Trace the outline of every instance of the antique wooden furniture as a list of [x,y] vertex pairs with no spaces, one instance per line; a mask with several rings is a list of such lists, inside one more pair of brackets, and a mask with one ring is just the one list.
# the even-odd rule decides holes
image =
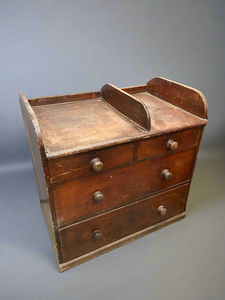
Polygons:
[[41,205],[60,270],[63,271],[172,223],[185,217],[185,207],[199,147],[204,127],[207,123],[207,103],[202,93],[189,87],[161,78],[154,78],[145,85],[120,89],[107,83],[99,92],[27,99],[23,93],[19,93],[21,108],[23,116],[36,178]]

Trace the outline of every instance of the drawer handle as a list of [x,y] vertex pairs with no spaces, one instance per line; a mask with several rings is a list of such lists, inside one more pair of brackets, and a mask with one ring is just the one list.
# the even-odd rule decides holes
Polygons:
[[166,180],[170,180],[173,176],[174,175],[170,172],[168,171],[170,170],[166,169],[162,171],[164,172],[161,173],[161,176],[165,178]]
[[92,237],[94,242],[101,240],[103,236],[100,230],[97,230],[92,233]]
[[104,198],[103,194],[99,191],[98,191],[94,193],[93,196],[95,202],[97,203],[102,202]]
[[172,150],[176,150],[178,147],[178,143],[171,139],[171,141],[170,139],[167,143],[167,147]]
[[103,168],[103,164],[100,160],[99,158],[95,158],[91,160],[90,163],[90,164],[92,168],[95,172],[100,172]]
[[167,213],[167,209],[162,205],[158,207],[158,211],[161,216],[163,216]]

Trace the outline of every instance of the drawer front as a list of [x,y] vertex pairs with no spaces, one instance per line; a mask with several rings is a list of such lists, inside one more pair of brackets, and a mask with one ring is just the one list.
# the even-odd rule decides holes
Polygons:
[[64,157],[55,159],[49,161],[49,166],[50,176],[51,182],[54,182],[70,178],[74,178],[75,179],[92,175],[97,174],[93,169],[90,164],[92,159],[97,158],[103,163],[103,168],[99,173],[111,168],[134,162],[133,161],[133,143],[128,143],[120,145],[80,154],[73,155],[68,157]]
[[[61,247],[63,262],[65,262],[90,252],[137,232],[149,227],[155,224],[177,215],[185,211],[186,201],[188,193],[189,183],[182,186],[172,189],[168,191],[131,204],[127,205],[104,214],[78,223],[59,230],[59,235]],[[159,212],[163,209],[165,214]]]
[[[128,201],[134,200],[145,196],[151,193],[185,181],[190,179],[192,169],[193,161],[195,154],[195,149],[189,149],[191,150],[181,152],[163,157],[150,160],[135,164],[131,166],[115,170],[94,176],[62,184],[54,187],[53,190],[56,214],[58,224],[74,221],[75,219],[89,215]],[[172,179],[167,180],[160,175],[167,168],[173,175]],[[93,195],[98,191],[104,196],[102,202],[95,202]]]
[[[195,146],[198,144],[200,135],[203,129],[202,127],[196,127],[198,128],[194,128],[168,134],[157,137],[144,140],[142,140],[139,142],[137,154],[137,160],[141,160],[159,155],[168,154],[179,151],[187,149]],[[173,141],[178,144],[173,144],[172,146],[166,144],[170,141]],[[173,151],[173,145],[175,145],[176,150],[175,148]]]

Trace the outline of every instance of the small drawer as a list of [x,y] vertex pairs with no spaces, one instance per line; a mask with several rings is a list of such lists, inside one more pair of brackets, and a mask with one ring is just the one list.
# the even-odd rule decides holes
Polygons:
[[184,150],[198,145],[200,134],[204,128],[199,128],[194,128],[168,134],[140,141],[138,147],[137,156],[137,160],[141,160],[152,157],[165,154],[169,154],[173,152]]
[[92,175],[101,173],[108,169],[109,169],[129,163],[133,162],[133,143],[129,143],[120,145],[97,150],[65,157],[49,160],[49,166],[50,176],[51,182],[55,182],[70,178],[74,178],[75,179]]
[[66,262],[100,248],[151,226],[155,224],[180,214],[185,211],[186,201],[188,193],[189,184],[185,184],[185,185],[175,188],[163,193],[155,195],[146,199],[127,205],[104,214],[78,223],[61,229],[59,229],[59,235],[63,262]]
[[76,219],[97,213],[123,203],[145,197],[153,192],[170,187],[171,186],[186,181],[190,179],[195,153],[195,149],[189,150],[142,162],[133,165],[94,176],[61,184],[53,187],[54,203],[58,225],[65,223],[72,222]]

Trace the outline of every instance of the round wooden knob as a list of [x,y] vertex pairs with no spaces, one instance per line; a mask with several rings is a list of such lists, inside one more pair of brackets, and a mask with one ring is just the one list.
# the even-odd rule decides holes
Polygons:
[[97,203],[102,202],[104,198],[103,194],[99,191],[98,191],[94,193],[93,196],[95,202]]
[[167,147],[172,150],[174,150],[178,148],[178,143],[171,139],[171,141],[170,139],[167,143]]
[[170,180],[172,178],[173,174],[171,172],[170,173],[168,169],[165,169],[161,174],[161,176],[165,178],[166,180]]
[[100,230],[97,230],[92,233],[92,237],[95,242],[101,240],[103,236]]
[[99,158],[95,158],[91,160],[90,163],[90,164],[92,168],[95,172],[100,172],[103,168],[103,164],[100,160]]
[[167,213],[167,209],[162,205],[158,207],[158,211],[161,216],[165,215]]

